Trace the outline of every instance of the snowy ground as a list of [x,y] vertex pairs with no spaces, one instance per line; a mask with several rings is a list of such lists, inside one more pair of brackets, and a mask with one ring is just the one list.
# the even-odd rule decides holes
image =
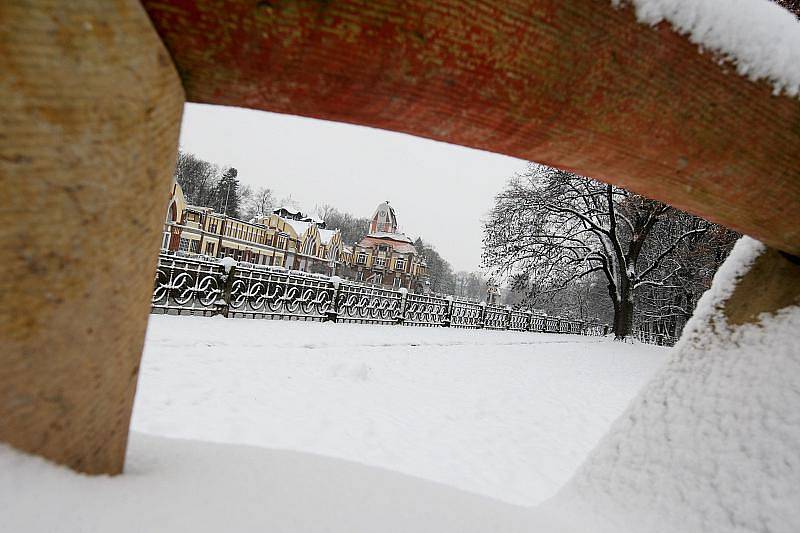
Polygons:
[[595,338],[523,333],[191,317],[152,316],[134,412],[126,475],[111,480],[83,477],[0,446],[0,530],[69,531],[235,530],[304,531],[527,531],[543,519],[529,510],[563,485],[640,388],[663,363],[670,351],[645,345],[625,345]]
[[643,384],[662,363],[668,350],[639,345],[622,345],[605,340],[574,336],[432,328],[239,320],[154,316],[150,325],[132,426],[135,431],[172,437],[302,451],[350,460],[409,474],[520,505],[533,505],[552,495],[566,481]]

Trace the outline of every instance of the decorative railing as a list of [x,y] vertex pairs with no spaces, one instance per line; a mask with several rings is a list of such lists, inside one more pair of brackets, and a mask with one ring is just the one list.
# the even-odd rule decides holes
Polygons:
[[473,301],[462,299],[454,298],[452,303],[451,312],[451,319],[450,324],[453,327],[468,328],[483,328],[483,305]]
[[[163,252],[159,257],[152,300],[152,313],[222,315],[230,317],[275,318],[285,319],[487,329],[558,333],[601,336],[609,334],[608,325],[591,322],[539,315],[524,311],[440,295],[411,294],[405,289],[396,290],[315,274],[287,270],[283,268],[237,263],[231,259],[215,260]],[[672,337],[636,329],[634,336],[643,342],[670,346],[674,341]]]
[[632,336],[641,342],[649,344],[656,344],[660,346],[673,346],[677,341],[676,337],[667,333],[649,330],[648,328],[640,327],[634,327],[633,329]]
[[452,300],[445,297],[432,295],[408,294],[404,290],[405,300],[405,304],[403,318],[403,323],[409,325],[432,326],[446,326],[450,325],[451,319],[451,304]]
[[334,301],[337,303],[326,318],[333,321],[371,323],[399,323],[402,318],[402,295],[399,291],[347,281],[335,277],[328,280],[336,295]]

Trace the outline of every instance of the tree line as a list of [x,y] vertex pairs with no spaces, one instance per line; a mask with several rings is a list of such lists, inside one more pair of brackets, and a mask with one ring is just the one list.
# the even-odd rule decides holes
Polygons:
[[651,327],[677,336],[700,296],[710,285],[711,279],[739,235],[728,229],[627,190],[539,164],[530,164],[526,171],[512,178],[497,198],[485,224],[483,264],[494,276],[507,281],[511,291],[508,301],[520,307],[580,318],[609,317],[616,337],[622,339],[629,335],[635,325]]
[[179,151],[176,164],[175,177],[182,189],[186,200],[189,204],[212,208],[216,212],[240,219],[249,220],[257,216],[270,214],[277,205],[272,189],[266,187],[252,188],[239,182],[237,169],[233,167],[222,168],[191,153]]

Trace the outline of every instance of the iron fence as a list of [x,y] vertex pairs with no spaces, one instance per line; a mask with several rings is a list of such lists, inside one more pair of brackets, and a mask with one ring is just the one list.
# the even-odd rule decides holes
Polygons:
[[[240,317],[387,324],[560,333],[599,336],[607,335],[610,330],[607,324],[539,315],[524,311],[440,295],[413,294],[404,289],[398,290],[320,275],[288,270],[283,268],[222,261],[173,253],[162,253],[159,257],[152,300],[152,313],[222,315],[232,317]],[[634,334],[641,342],[670,346],[675,340],[670,337],[637,329]]]

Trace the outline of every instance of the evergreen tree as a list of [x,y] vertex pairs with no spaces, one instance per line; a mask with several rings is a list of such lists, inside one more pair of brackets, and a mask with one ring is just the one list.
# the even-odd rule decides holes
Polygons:
[[218,213],[223,213],[229,216],[236,217],[240,217],[240,185],[237,178],[238,172],[236,168],[230,166],[223,174],[216,185],[213,200],[211,207]]

